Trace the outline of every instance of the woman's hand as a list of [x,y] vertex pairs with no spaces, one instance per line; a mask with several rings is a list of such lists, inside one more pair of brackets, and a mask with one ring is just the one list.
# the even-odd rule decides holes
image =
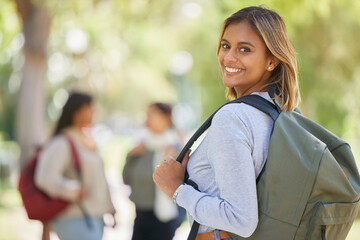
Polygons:
[[114,228],[117,226],[116,216],[116,212],[114,210],[113,212],[105,214],[103,218],[105,225],[105,226],[109,227]]
[[89,197],[89,192],[86,190],[84,186],[82,186],[80,190],[78,200],[80,201],[87,197],[88,195]]
[[155,170],[153,175],[153,179],[156,185],[171,198],[176,190],[180,185],[184,183],[185,172],[191,150],[188,150],[183,159],[182,163],[178,162],[171,157],[167,157]]

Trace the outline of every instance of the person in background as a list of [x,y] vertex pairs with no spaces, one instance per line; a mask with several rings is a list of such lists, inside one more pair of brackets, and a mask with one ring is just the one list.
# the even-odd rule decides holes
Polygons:
[[[111,200],[109,189],[105,176],[103,161],[99,154],[94,140],[90,133],[90,129],[92,125],[94,113],[93,98],[89,95],[82,93],[71,93],[66,103],[63,108],[53,136],[51,140],[43,150],[40,156],[35,175],[35,182],[38,187],[51,197],[58,198],[72,202],[58,217],[51,222],[51,227],[57,234],[61,240],[101,240],[103,235],[104,227],[103,215],[109,213],[113,215],[115,227],[115,209]],[[66,137],[70,138],[74,143],[77,152],[79,156],[82,179],[78,179],[72,158],[72,155],[69,143]],[[79,204],[83,206],[83,210],[80,209]],[[84,210],[88,216],[85,216]]]
[[185,210],[176,206],[168,196],[156,187],[152,179],[152,175],[155,168],[167,155],[173,156],[177,155],[182,146],[182,139],[180,133],[173,127],[172,120],[172,110],[170,105],[163,103],[155,103],[148,106],[146,124],[147,130],[145,136],[136,147],[132,149],[128,154],[123,172],[124,183],[130,186],[132,191],[129,198],[134,202],[136,209],[136,217],[135,219],[132,240],[172,240],[176,230],[184,219],[185,215]]

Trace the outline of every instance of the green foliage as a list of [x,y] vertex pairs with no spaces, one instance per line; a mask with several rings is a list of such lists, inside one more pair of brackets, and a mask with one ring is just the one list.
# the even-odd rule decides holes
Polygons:
[[[341,136],[353,141],[358,137],[357,127],[359,123],[359,93],[360,69],[358,65],[360,57],[360,46],[357,42],[360,36],[359,1],[345,0],[341,1],[331,0],[290,0],[228,0],[224,1],[208,0],[158,0],[82,1],[45,1],[52,16],[52,23],[49,44],[48,96],[49,102],[48,110],[51,122],[57,118],[61,105],[58,100],[59,89],[71,90],[76,89],[87,90],[94,93],[101,106],[101,120],[105,119],[115,111],[122,111],[134,116],[151,101],[167,101],[175,103],[181,99],[183,89],[179,89],[180,84],[174,84],[179,78],[171,73],[168,66],[177,51],[188,51],[193,57],[193,67],[186,77],[192,85],[194,96],[186,101],[202,100],[203,119],[226,101],[216,54],[218,40],[223,20],[238,9],[253,5],[264,5],[277,11],[285,20],[290,38],[298,54],[302,99],[301,110],[313,119]],[[10,28],[7,19],[14,19],[16,10],[12,1],[1,0],[0,31],[2,38],[0,42],[0,70],[1,100],[0,104],[1,118],[1,131],[6,130],[11,137],[15,93],[8,93],[9,79],[17,79],[18,73],[16,66],[21,65],[21,52],[10,54],[11,44],[19,32],[19,23],[15,20]],[[83,31],[87,40],[87,47],[81,52],[74,52],[67,44],[69,34],[73,29]],[[188,15],[191,10],[190,6],[199,11],[197,15]]]
[[[329,1],[322,1],[326,10],[313,9],[311,24],[307,25],[296,24],[294,27],[297,33],[297,37],[292,40],[299,53],[300,67],[300,80],[305,110],[307,112],[321,124],[338,134],[343,135],[349,127],[355,130],[352,138],[357,137],[356,128],[359,121],[351,122],[348,121],[348,116],[353,115],[359,117],[359,111],[357,107],[360,103],[357,97],[359,93],[355,86],[358,84],[357,77],[359,70],[357,63],[360,58],[360,48],[357,43],[359,36],[360,25],[356,16],[349,14],[348,9],[343,2]],[[320,9],[324,9],[323,5]]]
[[2,132],[9,138],[13,138],[14,124],[14,115],[15,103],[13,100],[19,83],[19,79],[18,75],[23,63],[23,58],[19,52],[20,51],[23,40],[19,34],[20,28],[19,20],[18,20],[14,3],[8,0],[0,0],[0,73],[0,132]]

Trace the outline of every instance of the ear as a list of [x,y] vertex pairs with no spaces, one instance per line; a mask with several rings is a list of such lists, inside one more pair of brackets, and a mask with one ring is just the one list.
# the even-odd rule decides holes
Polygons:
[[269,59],[268,63],[267,68],[268,71],[272,71],[277,67],[280,62],[279,59],[274,56],[270,56]]

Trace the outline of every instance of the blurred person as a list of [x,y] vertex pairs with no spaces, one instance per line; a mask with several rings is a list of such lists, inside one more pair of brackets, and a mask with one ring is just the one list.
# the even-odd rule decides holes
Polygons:
[[128,154],[123,172],[124,183],[131,186],[131,191],[130,199],[134,202],[136,209],[136,217],[134,223],[134,227],[132,240],[172,240],[176,230],[185,218],[185,210],[176,206],[168,196],[156,187],[152,179],[153,170],[163,160],[164,156],[168,155],[172,156],[177,155],[182,146],[182,138],[180,133],[173,127],[172,120],[172,109],[170,105],[163,103],[155,103],[150,105],[147,110],[147,118],[145,123],[147,130],[145,135],[138,145],[131,150]]
[[[246,238],[252,235],[257,227],[259,219],[258,204],[256,181],[266,161],[273,122],[270,116],[244,103],[227,104],[217,112],[212,119],[212,123],[205,138],[191,156],[189,150],[180,164],[168,156],[155,171],[153,176],[157,186],[161,189],[180,206],[187,210],[191,224],[194,218],[200,225],[197,238],[205,240],[216,239],[232,239],[230,232],[242,237]],[[227,98],[234,99],[253,94],[258,95],[274,105],[274,101],[266,90],[269,85],[276,85],[282,99],[280,106],[282,110],[292,112],[298,105],[300,98],[297,77],[297,67],[295,52],[287,36],[285,24],[280,16],[274,11],[261,7],[249,7],[240,10],[225,20],[218,45],[217,54],[222,74],[222,82],[228,89]],[[189,178],[199,186],[200,192],[184,182],[184,175],[187,168]]]
[[[90,133],[90,129],[93,123],[94,109],[92,96],[82,93],[71,93],[63,108],[52,138],[40,155],[38,165],[36,169],[35,178],[36,185],[47,194],[52,197],[72,202],[59,216],[50,223],[51,229],[55,231],[61,240],[101,240],[103,235],[104,226],[103,215],[109,212],[113,217],[113,228],[116,224],[115,217],[115,209],[111,200],[108,184],[105,177],[103,161],[99,153],[95,142]],[[72,155],[69,143],[66,137],[71,138],[76,148],[80,162],[81,179],[78,179],[72,158]],[[80,209],[79,203],[84,207]]]

